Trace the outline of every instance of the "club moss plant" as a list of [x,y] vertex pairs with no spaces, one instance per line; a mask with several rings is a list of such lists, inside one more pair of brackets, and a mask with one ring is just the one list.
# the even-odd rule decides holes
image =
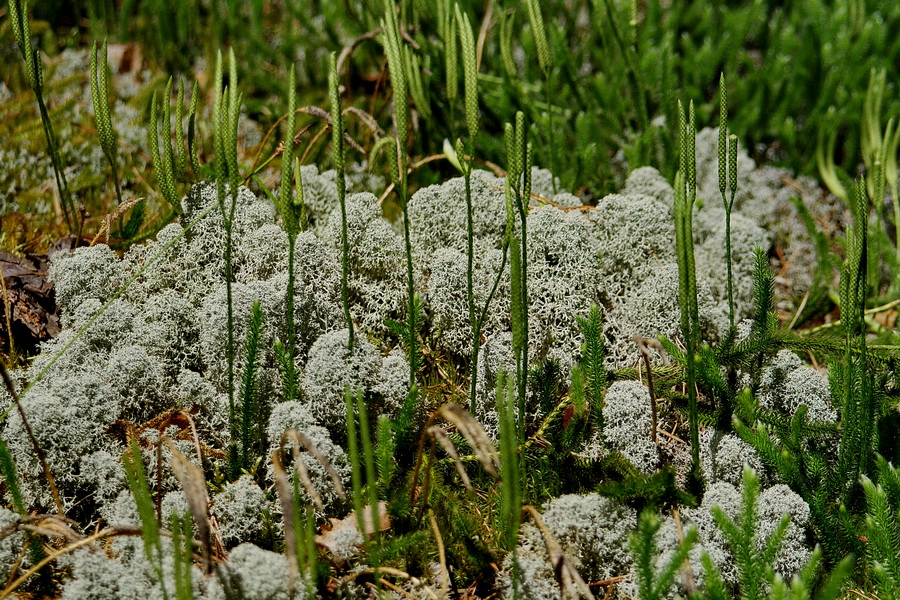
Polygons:
[[[6,485],[0,556],[13,556],[1,598],[16,593],[69,597],[133,596],[139,588],[164,598],[440,596],[471,586],[480,597],[543,598],[591,597],[594,587],[624,597],[834,598],[843,583],[889,595],[896,577],[890,561],[897,447],[886,433],[895,425],[897,347],[893,338],[870,340],[870,230],[871,194],[885,182],[855,184],[837,298],[841,335],[797,333],[779,325],[768,204],[793,205],[785,172],[759,170],[728,134],[723,77],[719,131],[695,129],[709,119],[711,99],[698,94],[668,127],[676,129],[678,166],[673,183],[651,166],[630,171],[612,194],[594,197],[531,165],[546,149],[533,144],[527,122],[556,124],[560,101],[546,98],[547,120],[536,119],[528,96],[495,140],[489,123],[506,109],[479,57],[490,53],[488,18],[476,37],[469,6],[402,4],[387,3],[380,33],[390,75],[395,124],[389,168],[401,211],[392,220],[383,183],[350,159],[362,147],[356,117],[373,138],[389,138],[353,95],[366,37],[341,60],[327,47],[329,110],[298,106],[299,77],[289,76],[279,172],[258,170],[239,133],[259,108],[258,97],[238,93],[237,57],[230,51],[227,78],[218,52],[211,114],[199,106],[185,117],[183,84],[174,95],[171,79],[148,91],[153,162],[162,196],[177,209],[155,238],[117,252],[105,244],[55,252],[50,270],[65,327],[3,395],[10,407],[18,384],[19,411],[6,410],[0,432],[0,466]],[[463,63],[466,142],[456,146],[463,177],[445,180],[440,158],[413,160],[427,117],[445,110],[424,83],[442,55],[429,53],[434,16],[446,54],[458,40]],[[549,7],[527,5],[545,89],[575,73]],[[631,2],[627,45],[612,1],[601,6],[626,72],[609,74],[636,89],[635,123],[648,105],[636,51],[641,35],[638,4]],[[184,118],[212,141],[212,156],[183,138]],[[483,145],[506,147],[506,171],[480,160]],[[331,152],[334,171],[322,172],[304,162],[319,149]],[[381,12],[362,6],[355,17],[375,28]],[[655,134],[647,125],[629,152],[636,157]],[[199,181],[179,198],[188,160]],[[515,48],[503,51],[506,72],[521,69]],[[829,380],[799,357],[824,358]],[[109,114],[103,116],[102,151],[110,144]],[[222,33],[236,31],[213,4]],[[516,14],[496,4],[508,29]],[[40,553],[27,541],[54,537]],[[90,82],[105,96],[97,64]],[[407,177],[433,178],[417,191]],[[249,14],[258,26],[264,2]],[[176,95],[174,134],[169,106]],[[810,212],[816,197],[798,201]]]

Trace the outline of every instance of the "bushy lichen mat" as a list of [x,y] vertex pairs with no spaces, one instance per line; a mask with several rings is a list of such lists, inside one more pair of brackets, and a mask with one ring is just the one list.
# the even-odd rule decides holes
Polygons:
[[[21,400],[37,439],[46,454],[65,506],[91,523],[140,524],[122,466],[125,431],[141,437],[148,473],[157,472],[153,443],[165,434],[188,457],[200,446],[215,462],[229,445],[223,227],[214,184],[200,182],[183,201],[184,214],[151,241],[119,254],[102,244],[54,254],[51,274],[63,317],[64,333],[43,348],[27,375],[39,373],[64,345],[71,345]],[[377,198],[385,183],[360,167],[350,170],[347,202],[351,312],[358,334],[351,353],[341,305],[341,227],[334,173],[301,168],[310,227],[296,238],[295,353],[302,391],[298,400],[284,403],[274,346],[286,340],[287,239],[270,202],[240,188],[233,232],[233,303],[238,357],[246,339],[251,308],[258,300],[264,313],[257,393],[269,404],[263,439],[274,448],[287,428],[304,432],[349,486],[350,468],[344,446],[345,387],[362,390],[371,414],[397,415],[407,393],[408,362],[386,321],[403,318],[407,299],[402,231],[383,217]],[[677,338],[680,331],[672,188],[653,168],[633,170],[621,191],[588,206],[570,193],[553,194],[552,174],[536,169],[527,222],[531,357],[556,360],[566,378],[579,356],[582,341],[576,319],[595,305],[602,309],[608,368],[632,366],[639,358],[632,336]],[[472,340],[466,298],[465,185],[461,178],[416,191],[408,203],[416,288],[423,299],[429,347],[463,372]],[[684,514],[684,524],[698,527],[701,542],[730,582],[736,576],[707,504],[716,502],[732,517],[740,504],[741,469],[747,464],[757,469],[764,486],[761,528],[771,530],[785,512],[794,518],[775,566],[786,577],[800,567],[810,551],[802,533],[810,514],[805,502],[765,471],[752,448],[733,435],[721,435],[705,432],[702,451],[709,488],[703,505]],[[794,253],[790,274],[801,292],[815,254],[793,206],[783,170],[757,168],[742,154],[738,200],[732,219],[736,313],[740,318],[750,316],[754,246],[767,250],[775,238]],[[230,552],[226,577],[250,597],[288,598],[286,559],[253,544],[282,535],[280,509],[273,493],[246,476],[220,487],[211,504],[221,541]],[[543,507],[544,521],[586,577],[602,579],[630,572],[627,537],[638,521],[634,510],[596,495],[559,497]],[[724,214],[716,185],[716,131],[706,130],[698,138],[700,185],[694,228],[701,322],[706,340],[718,340],[728,329],[722,225]],[[610,386],[604,407],[605,437],[580,449],[586,457],[616,449],[643,472],[652,473],[663,459],[685,467],[690,457],[672,441],[650,442],[650,398],[643,383],[624,381]],[[62,585],[64,598],[162,597],[160,585],[135,538],[115,541],[115,557],[84,548],[66,559],[71,574]],[[765,365],[758,392],[762,406],[787,413],[806,403],[812,420],[834,422],[826,378],[787,351]],[[475,296],[483,304],[500,266],[506,215],[503,179],[480,170],[473,173]],[[509,322],[509,277],[503,276],[484,325],[475,416],[496,439],[495,375],[515,368]],[[27,505],[39,511],[54,503],[17,412],[11,412],[1,432],[19,469]],[[523,527],[517,554],[524,586],[539,598],[560,597],[536,528]],[[309,476],[326,505],[319,518],[347,516],[326,470],[310,460]],[[161,470],[162,517],[188,509],[181,487],[169,470]],[[0,543],[0,575],[5,577],[23,541],[14,535]],[[221,580],[196,574],[197,598],[225,598]],[[73,343],[77,331],[134,275],[163,252]],[[674,523],[663,524],[660,551],[671,553],[677,543]],[[189,414],[198,439],[180,420],[153,421],[170,410]],[[809,208],[824,204],[814,185],[801,180]],[[258,481],[270,489],[274,473],[263,456]],[[351,557],[358,539],[351,536],[341,558]],[[206,214],[186,232],[183,226]]]

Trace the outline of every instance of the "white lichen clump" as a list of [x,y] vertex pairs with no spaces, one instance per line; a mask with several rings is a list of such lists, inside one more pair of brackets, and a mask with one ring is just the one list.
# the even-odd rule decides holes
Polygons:
[[[66,509],[82,502],[108,525],[138,525],[139,517],[122,468],[124,431],[137,431],[147,472],[157,472],[156,446],[165,435],[194,462],[196,444],[222,450],[230,443],[227,291],[224,256],[226,233],[214,183],[197,183],[182,201],[183,214],[151,240],[119,255],[104,244],[54,254],[50,271],[65,331],[46,345],[27,373],[28,380],[47,370],[21,400],[38,443],[46,453]],[[236,190],[231,281],[235,379],[239,383],[252,306],[259,301],[263,316],[256,380],[264,436],[270,452],[285,442],[286,459],[294,448],[284,432],[296,429],[323,455],[346,487],[351,473],[345,450],[346,393],[363,397],[371,417],[396,415],[408,395],[409,361],[386,319],[404,321],[408,306],[403,229],[383,217],[377,198],[385,182],[356,164],[348,172],[349,311],[356,338],[352,350],[342,304],[341,223],[334,172],[301,167],[309,228],[296,236],[292,355],[300,389],[292,401],[282,402],[284,388],[275,348],[288,342],[288,238],[271,203],[242,187]],[[527,218],[528,351],[533,363],[553,359],[566,380],[580,356],[582,339],[576,318],[597,305],[602,313],[607,368],[630,366],[638,360],[633,335],[681,337],[672,188],[654,168],[632,171],[623,189],[586,208],[579,197],[561,190],[549,172],[536,169]],[[415,287],[423,302],[428,354],[467,370],[473,344],[467,293],[467,242],[465,180],[457,178],[416,191],[408,202]],[[502,271],[506,219],[505,180],[478,170],[471,177],[473,228],[472,284],[477,314],[485,310],[474,412],[492,438],[497,438],[496,388],[500,373],[515,371],[510,324],[509,256]],[[210,505],[231,558],[194,594],[198,597],[302,597],[288,594],[285,558],[249,544],[261,538],[264,515],[280,509],[249,475],[219,487]],[[587,581],[628,573],[627,533],[636,525],[634,511],[596,494],[563,496],[544,505],[543,521]],[[727,292],[724,286],[724,214],[713,182],[715,151],[698,157],[701,200],[695,209],[694,228],[701,329],[705,340],[720,340],[728,328]],[[769,249],[777,221],[766,220],[763,206],[775,195],[783,205],[789,202],[776,174],[754,172],[752,160],[739,156],[740,192],[731,224],[737,320],[750,314],[754,246]],[[659,467],[660,453],[651,436],[651,399],[641,381],[618,381],[608,388],[603,409],[604,428],[586,453],[591,459],[615,450],[648,475]],[[163,595],[137,540],[117,540],[115,556],[87,549],[72,554],[63,598]],[[734,515],[742,468],[763,469],[758,456],[734,435],[704,433],[702,456],[710,487],[701,507],[685,516],[700,529],[702,546],[721,561],[729,560],[708,514],[713,502]],[[791,353],[781,352],[765,366],[756,393],[762,407],[791,415],[804,404],[813,422],[833,423],[838,415],[829,401],[828,380]],[[18,412],[11,411],[0,432],[18,468],[28,510],[46,510],[55,504]],[[783,485],[763,492],[761,533],[787,511],[796,518],[775,568],[786,576],[795,571],[806,551],[801,535],[809,509]],[[531,523],[522,526],[517,555],[524,590],[537,599],[560,597],[539,530]],[[297,450],[327,513],[341,506],[331,474],[304,447]],[[160,478],[163,516],[186,513],[187,502],[170,468]],[[0,542],[0,560],[21,547],[21,534]],[[268,455],[258,474],[264,488],[274,481]],[[67,69],[82,72],[84,55],[66,58]],[[0,198],[18,183],[0,177]],[[155,417],[168,414],[179,417],[151,427]],[[123,130],[123,143],[133,143],[133,132]],[[96,151],[96,165],[84,169],[106,170]],[[16,156],[13,164],[30,164],[27,156]],[[167,465],[171,454],[163,443],[162,460]],[[782,226],[774,235],[795,235]]]
[[[547,503],[540,514],[544,524],[584,580],[588,582],[605,579],[626,573],[631,560],[628,548],[628,533],[637,525],[634,511],[597,494],[573,495],[559,497]],[[526,522],[521,529],[514,559],[511,553],[504,562],[503,577],[507,586],[512,586],[513,559],[518,562],[519,572],[518,589],[506,591],[509,598],[514,594],[539,600],[554,600],[562,597],[549,561],[545,538],[535,525]]]
[[647,387],[639,381],[617,381],[610,386],[606,394],[602,411],[604,423],[603,436],[610,450],[618,451],[642,472],[648,474],[655,472],[659,463],[659,450],[652,437],[652,401]]
[[[790,523],[778,553],[772,566],[776,572],[788,580],[805,564],[811,553],[805,542],[805,531],[809,523],[810,513],[808,504],[785,484],[778,484],[763,490],[758,499],[758,513],[756,541],[759,551],[785,515],[790,515]],[[698,529],[700,546],[709,554],[727,582],[734,583],[738,581],[737,565],[724,536],[716,524],[712,514],[712,506],[718,506],[728,518],[735,520],[741,512],[742,504],[741,489],[729,483],[721,482],[710,485],[705,492],[701,505],[695,509],[683,509],[683,519],[686,525],[693,525]]]

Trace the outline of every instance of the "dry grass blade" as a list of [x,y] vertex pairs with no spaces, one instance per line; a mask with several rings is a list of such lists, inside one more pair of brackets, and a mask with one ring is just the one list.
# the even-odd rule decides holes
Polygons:
[[389,575],[407,580],[415,586],[420,587],[427,595],[431,600],[438,600],[439,597],[431,587],[426,585],[419,579],[407,573],[396,568],[381,566],[376,569],[374,568],[364,569],[351,574],[341,580],[341,584],[346,584],[363,575],[370,575],[375,573]]
[[283,434],[280,441],[280,447],[282,454],[284,451],[285,441],[290,438],[294,443],[292,451],[295,464],[304,466],[299,454],[299,449],[302,445],[320,464],[324,468],[331,478],[334,485],[335,492],[341,500],[346,500],[346,494],[339,475],[329,460],[325,457],[308,437],[294,429],[290,429]]
[[165,442],[171,454],[171,463],[175,476],[181,484],[191,512],[197,527],[197,531],[200,539],[203,557],[207,572],[211,572],[212,541],[208,513],[209,500],[206,487],[206,482],[202,469],[190,462],[175,446],[171,439],[165,437]]
[[495,481],[499,480],[499,457],[497,451],[484,429],[467,410],[453,403],[446,403],[437,410],[436,416],[442,418],[454,426],[466,439],[472,447],[476,456],[487,474],[492,477]]
[[651,402],[651,415],[652,419],[651,428],[651,438],[654,443],[658,443],[657,430],[657,402],[654,388],[651,363],[650,362],[651,358],[648,346],[642,336],[635,334],[633,338],[643,358],[647,376],[647,384]]
[[18,529],[29,531],[48,537],[62,538],[68,543],[72,543],[84,537],[71,527],[78,524],[69,519],[55,515],[35,515],[21,518],[18,522]]
[[17,392],[5,364],[0,360],[0,373],[1,374],[8,392],[13,399],[19,413],[23,426],[39,460],[51,491],[59,515],[64,515],[64,510],[57,487],[44,453],[37,441],[28,421]]
[[[320,118],[330,126],[331,126],[331,114],[318,107],[310,105],[297,109],[301,112]],[[345,131],[343,134],[344,141],[357,151],[365,155],[366,151],[351,137]]]
[[449,571],[447,566],[445,549],[444,544],[433,510],[429,510],[429,521],[436,541],[441,569],[441,598],[446,598],[449,591]]
[[73,520],[63,516],[46,514],[25,515],[14,520],[0,530],[0,541],[19,531],[27,530],[54,537],[62,537],[70,541],[78,540],[82,537],[72,526],[78,527],[78,523]]
[[[324,510],[324,505],[308,474],[305,463],[295,449],[294,454],[294,467],[295,471],[313,503],[320,511]],[[290,481],[287,475],[281,455],[283,452],[283,446],[281,452],[277,452],[273,453],[273,464],[277,474],[279,471],[283,472],[283,482],[276,481],[280,497],[283,493],[282,504],[286,500],[290,503],[293,492],[290,485]],[[287,517],[287,510],[284,515]]]
[[350,45],[344,47],[339,54],[336,65],[337,71],[339,74],[343,72],[343,65],[356,48],[365,41],[373,39],[377,37],[382,32],[381,28],[378,28],[363,34],[355,39],[353,41]]
[[91,241],[90,246],[94,246],[100,237],[105,235],[105,242],[109,244],[109,236],[111,229],[112,222],[117,220],[125,214],[130,209],[137,205],[144,198],[131,198],[118,205],[113,213],[108,213],[102,220],[100,229]]
[[455,447],[443,429],[436,426],[431,426],[426,431],[433,439],[439,443],[444,450],[453,460],[464,486],[468,490],[473,490],[472,486],[458,453]]
[[368,113],[356,107],[351,106],[343,109],[342,113],[345,114],[349,113],[357,116],[363,124],[364,124],[375,134],[380,137],[384,135],[384,131],[380,127],[374,117]]
[[282,508],[284,524],[284,534],[285,550],[289,566],[288,573],[288,588],[291,593],[296,583],[296,574],[299,568],[299,563],[296,551],[296,532],[294,527],[295,519],[293,497],[293,491],[282,460],[280,451],[273,451],[272,462],[274,470],[275,486]]
[[560,545],[543,522],[539,513],[534,507],[527,505],[521,509],[531,516],[542,535],[549,555],[554,574],[560,587],[563,600],[569,599],[586,598],[593,600],[595,597],[563,551]]

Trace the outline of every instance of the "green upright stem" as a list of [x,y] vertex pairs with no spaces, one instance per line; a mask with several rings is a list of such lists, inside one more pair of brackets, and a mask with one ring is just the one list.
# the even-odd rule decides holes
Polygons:
[[51,120],[40,90],[34,89],[37,100],[40,114],[57,185],[61,200],[61,204],[67,225],[71,233],[76,233],[77,219],[74,213],[74,207],[64,171],[61,166],[61,161]]
[[[891,195],[894,215],[895,219],[895,231],[900,232],[900,198],[898,198],[898,194],[900,194],[900,185],[898,188],[891,191]],[[897,262],[900,263],[900,233],[896,234],[896,249],[895,253]]]
[[[555,138],[553,124],[553,108],[551,92],[551,77],[549,72],[545,80],[546,84],[546,89],[548,124],[548,131],[550,154],[551,182],[554,195],[558,192],[556,182],[556,163]],[[523,254],[525,240],[523,238]]]
[[[522,329],[523,337],[520,372],[518,382],[518,415],[520,436],[524,439],[524,422],[529,352],[529,334],[527,268],[527,206],[530,198],[523,198],[521,191],[517,190],[516,194],[518,201],[518,211],[520,216],[521,236],[521,296],[523,323]],[[524,174],[525,181],[530,182],[531,172]],[[529,193],[530,185],[526,185],[525,191]],[[531,167],[526,161],[526,170]]]
[[341,210],[341,221],[342,227],[341,231],[342,253],[342,301],[344,314],[348,329],[348,348],[352,352],[355,340],[355,333],[349,306],[349,289],[348,285],[349,267],[349,254],[348,231],[345,199],[346,191],[346,183],[343,172],[339,171],[336,179]]
[[726,210],[726,226],[725,230],[726,246],[727,287],[728,302],[729,308],[729,319],[730,327],[734,329],[735,321],[733,295],[732,251],[731,244],[731,209]]
[[474,298],[473,271],[474,246],[473,241],[473,214],[471,196],[471,171],[472,165],[471,160],[467,160],[468,164],[465,175],[466,214],[467,220],[467,298],[470,323],[473,333],[473,347],[470,364],[470,412],[475,413],[476,405],[477,364],[480,347],[480,328],[476,322]]
[[400,175],[401,183],[400,190],[404,229],[404,239],[406,258],[408,294],[408,306],[407,339],[409,358],[409,388],[415,387],[415,379],[418,368],[417,331],[414,280],[409,220],[407,206],[407,189],[405,171],[405,164],[401,165],[403,170]]
[[287,371],[288,373],[288,389],[285,390],[285,401],[293,401],[296,395],[295,384],[295,368],[294,364],[295,354],[295,334],[294,311],[294,294],[295,278],[294,267],[296,239],[294,235],[289,234],[288,255],[288,287],[286,297],[286,317],[288,352],[289,363]]
[[227,313],[227,344],[226,348],[227,366],[227,385],[229,401],[230,429],[230,443],[231,473],[233,479],[239,475],[239,464],[235,462],[237,447],[236,443],[237,437],[237,430],[235,414],[234,385],[234,333],[233,310],[232,275],[231,261],[232,257],[232,222],[229,218],[225,224],[226,234],[225,257],[226,299]]

